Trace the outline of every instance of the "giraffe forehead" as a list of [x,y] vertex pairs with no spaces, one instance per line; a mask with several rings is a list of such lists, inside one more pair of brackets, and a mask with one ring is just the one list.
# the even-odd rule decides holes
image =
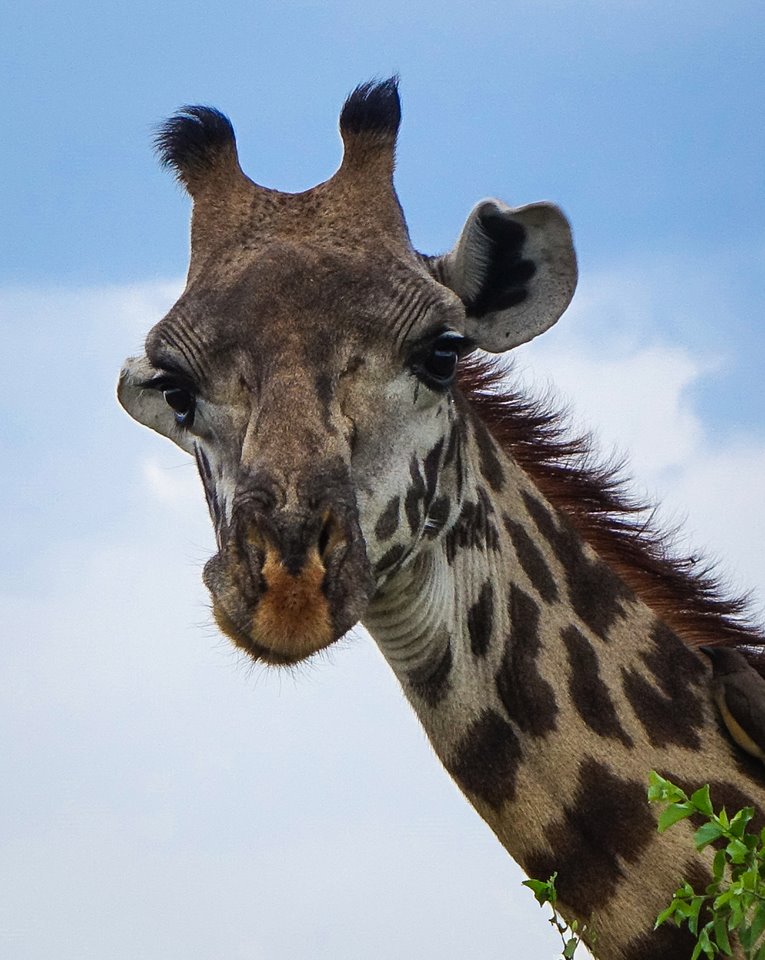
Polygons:
[[192,281],[173,309],[151,332],[146,343],[150,356],[183,340],[186,351],[202,356],[209,365],[217,359],[228,367],[232,354],[251,356],[256,362],[265,358],[286,357],[310,367],[313,357],[320,357],[323,367],[355,350],[390,350],[390,346],[405,348],[430,329],[458,325],[465,314],[457,298],[431,279],[418,265],[384,251],[345,251],[279,241],[223,259]]

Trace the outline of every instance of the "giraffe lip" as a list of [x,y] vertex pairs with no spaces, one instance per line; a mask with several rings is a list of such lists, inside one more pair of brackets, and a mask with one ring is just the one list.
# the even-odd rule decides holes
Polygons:
[[285,654],[276,652],[255,642],[252,638],[245,638],[244,642],[235,642],[240,649],[244,649],[254,660],[263,662],[270,666],[294,666],[308,657],[304,656],[289,656]]
[[271,666],[290,666],[299,663],[306,656],[289,655],[283,652],[277,651],[257,641],[249,634],[239,627],[219,602],[213,599],[213,616],[220,630],[233,641],[236,646],[243,650],[255,660],[263,662]]

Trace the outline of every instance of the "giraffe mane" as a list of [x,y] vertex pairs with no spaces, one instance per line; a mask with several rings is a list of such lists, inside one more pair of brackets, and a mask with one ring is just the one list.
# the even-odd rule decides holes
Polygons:
[[661,530],[654,525],[655,508],[630,492],[621,461],[597,462],[591,436],[573,434],[566,413],[545,397],[532,397],[514,388],[508,378],[508,366],[499,359],[476,353],[461,362],[458,374],[458,389],[503,449],[524,469],[552,505],[564,515],[576,531],[611,566],[636,595],[690,647],[709,646],[743,647],[760,671],[765,670],[765,631],[753,616],[749,595],[727,595],[724,583],[711,562],[677,552],[674,546],[677,529]]

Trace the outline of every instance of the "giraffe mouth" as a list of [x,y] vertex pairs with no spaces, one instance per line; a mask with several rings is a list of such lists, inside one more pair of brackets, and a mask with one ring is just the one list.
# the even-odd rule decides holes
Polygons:
[[213,600],[212,609],[214,619],[219,629],[252,659],[258,662],[263,662],[270,666],[293,666],[305,658],[298,656],[290,656],[283,653],[279,653],[257,642],[249,635],[239,628],[227,613],[221,604]]
[[[358,622],[368,605],[371,579],[363,539],[355,545],[339,544],[332,550],[321,551],[319,543],[309,549],[298,565],[267,541],[257,539],[258,549],[244,553],[234,544],[228,544],[206,564],[203,577],[212,597],[212,612],[218,628],[252,659],[273,666],[294,665],[326,648],[339,639]],[[250,548],[256,538],[250,536]]]

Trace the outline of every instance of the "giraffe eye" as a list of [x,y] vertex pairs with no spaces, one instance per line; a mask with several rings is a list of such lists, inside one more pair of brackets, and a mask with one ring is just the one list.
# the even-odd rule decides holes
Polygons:
[[188,428],[192,426],[194,418],[195,406],[195,398],[193,393],[186,389],[179,387],[168,387],[163,390],[163,395],[166,402],[174,412],[176,423],[180,426]]
[[413,369],[416,375],[434,390],[445,390],[451,385],[455,377],[459,359],[469,351],[472,345],[469,340],[454,331],[447,331],[436,338],[418,355],[413,364]]

